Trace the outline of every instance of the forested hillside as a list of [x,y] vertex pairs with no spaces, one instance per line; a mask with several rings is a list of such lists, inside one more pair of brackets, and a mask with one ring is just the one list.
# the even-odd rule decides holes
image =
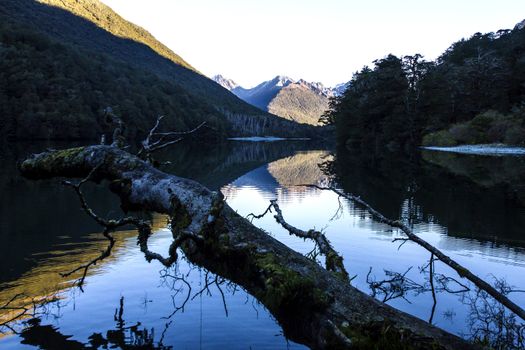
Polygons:
[[226,127],[214,114],[213,108],[208,104],[189,94],[181,88],[162,80],[151,73],[147,73],[119,63],[99,54],[88,55],[53,41],[42,35],[15,25],[0,22],[0,113],[3,121],[0,125],[0,133],[10,138],[38,138],[59,139],[94,138],[104,131],[103,110],[108,106],[113,106],[115,112],[122,116],[128,125],[128,134],[132,138],[137,131],[150,129],[153,118],[160,114],[166,115],[166,126],[178,129],[185,129],[206,119],[216,128]]
[[524,111],[525,85],[525,29],[517,25],[514,30],[501,30],[496,33],[483,34],[479,33],[455,43],[434,62],[424,60],[421,55],[398,57],[391,55],[375,61],[373,67],[365,67],[354,75],[349,87],[343,95],[331,101],[331,110],[321,118],[324,123],[336,125],[338,140],[347,144],[385,146],[397,148],[421,145],[422,140],[427,144],[489,143],[498,142],[522,145],[525,141],[525,115]]
[[128,136],[133,137],[149,129],[158,115],[165,115],[165,129],[189,129],[206,119],[209,127],[204,131],[211,136],[266,134],[307,136],[311,130],[256,109],[197,72],[187,63],[144,30],[126,21],[97,0],[61,1],[5,0],[0,3],[0,115],[2,119],[0,135],[15,138],[71,139],[96,137],[109,126],[105,123],[103,110],[109,106],[126,121]]

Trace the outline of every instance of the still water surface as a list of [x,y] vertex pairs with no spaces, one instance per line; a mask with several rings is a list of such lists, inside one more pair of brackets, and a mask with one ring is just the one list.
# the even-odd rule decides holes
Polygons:
[[[310,143],[285,141],[273,143],[253,143],[233,142],[207,149],[181,144],[161,157],[172,162],[164,170],[197,180],[212,189],[220,189],[231,207],[243,215],[263,212],[271,199],[277,199],[287,221],[298,227],[323,229],[335,247],[344,256],[346,269],[355,278],[352,283],[365,292],[372,293],[371,282],[391,279],[391,273],[405,273],[405,293],[391,293],[388,303],[465,338],[472,333],[472,307],[464,293],[449,293],[465,288],[454,280],[447,279],[447,291],[438,292],[436,307],[428,287],[428,273],[419,271],[431,258],[426,251],[410,243],[401,246],[391,241],[400,234],[371,219],[367,213],[329,192],[294,186],[307,183],[334,184],[346,191],[357,194],[390,218],[400,218],[411,224],[422,237],[479,275],[493,281],[494,276],[505,279],[508,284],[525,289],[525,251],[525,159],[520,157],[485,157],[427,152],[410,156],[342,151],[338,153]],[[0,240],[0,306],[21,293],[19,304],[30,305],[46,300],[51,301],[38,311],[40,318],[12,325],[17,331],[29,327],[18,336],[6,329],[0,337],[0,349],[42,348],[89,349],[107,345],[123,348],[194,349],[299,349],[304,347],[285,338],[280,327],[262,305],[240,288],[184,261],[167,271],[157,262],[147,263],[136,244],[136,232],[126,230],[116,234],[117,243],[112,256],[89,270],[83,293],[72,285],[74,278],[64,278],[59,275],[95,258],[106,244],[99,233],[99,228],[82,212],[74,194],[54,181],[29,182],[19,177],[14,163],[26,154],[43,149],[43,145],[7,146],[2,149],[4,168],[0,170]],[[122,216],[117,201],[104,187],[92,185],[87,199],[101,216],[111,217]],[[293,249],[306,254],[313,250],[313,244],[290,236],[269,216],[253,222]],[[150,241],[150,249],[166,254],[172,235],[165,227],[166,217],[153,216],[156,232]],[[451,270],[436,262],[436,273],[459,279]],[[510,297],[520,305],[525,305],[525,293],[511,293]],[[0,323],[17,314],[3,309],[0,313]],[[386,296],[376,289],[376,297],[383,300]]]

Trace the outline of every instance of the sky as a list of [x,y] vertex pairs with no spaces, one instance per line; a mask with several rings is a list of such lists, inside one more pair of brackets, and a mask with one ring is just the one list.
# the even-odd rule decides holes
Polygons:
[[354,72],[391,53],[398,55],[421,53],[428,59],[435,59],[454,42],[478,32],[486,33],[503,29],[512,29],[515,24],[525,19],[525,0],[365,0],[360,1],[352,0],[101,0],[126,19],[145,28],[199,71],[208,76],[220,74],[247,88],[280,75],[317,82],[330,86],[350,80]]

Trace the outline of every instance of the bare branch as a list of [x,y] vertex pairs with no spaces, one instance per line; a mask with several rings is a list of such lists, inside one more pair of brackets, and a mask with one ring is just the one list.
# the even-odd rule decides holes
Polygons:
[[277,222],[292,235],[305,239],[310,239],[314,241],[322,254],[326,257],[326,269],[338,273],[344,280],[349,281],[349,276],[343,264],[343,259],[333,248],[330,242],[322,232],[315,230],[303,231],[287,223],[283,217],[282,212],[276,201],[278,200],[271,200],[270,205],[263,214],[259,215],[249,214],[248,217],[252,217],[256,219],[260,219],[271,211],[272,206],[276,213],[274,217]]
[[16,333],[16,331],[10,324],[28,314],[32,310],[27,307],[23,305],[21,306],[17,306],[13,305],[14,302],[24,296],[21,292],[15,295],[2,306],[0,306],[0,310],[8,310],[11,312],[17,312],[15,315],[6,320],[0,320],[0,330],[5,327],[11,331],[11,332]]
[[150,225],[144,222],[140,222],[140,223],[136,225],[139,231],[138,242],[140,249],[144,254],[147,261],[150,262],[153,260],[157,260],[166,267],[170,267],[172,265],[177,261],[178,257],[177,249],[185,242],[188,240],[192,240],[198,244],[202,244],[204,241],[203,237],[186,232],[180,232],[171,244],[169,250],[169,255],[166,259],[161,255],[157,253],[151,252],[148,247],[148,240],[152,233]]
[[155,124],[148,134],[147,138],[143,141],[143,144],[149,145],[151,142],[151,140],[155,132],[158,128],[162,119],[165,117],[163,116],[159,116],[157,119]]
[[[176,273],[172,275],[165,270],[165,273],[161,277],[165,280],[168,278],[174,279],[170,289],[175,290],[175,294],[171,296],[174,309],[171,314],[162,318],[167,319],[172,318],[176,313],[182,310],[183,312],[187,303],[190,299],[192,289],[190,284],[185,278],[183,274]],[[185,288],[187,290],[186,295],[180,306],[178,306],[176,302],[176,296],[182,293]],[[178,288],[175,288],[177,282],[181,281],[184,285]]]
[[76,283],[82,292],[84,291],[83,288],[84,282],[87,275],[88,270],[91,266],[95,265],[100,261],[110,256],[115,243],[115,239],[113,237],[110,233],[111,229],[106,227],[103,233],[104,237],[110,241],[106,249],[97,257],[86,264],[80,266],[66,273],[61,273],[61,277],[68,277],[73,274],[83,269],[83,273],[79,280]]
[[152,135],[157,136],[166,137],[170,136],[179,135],[187,135],[191,134],[195,132],[201,128],[205,125],[206,125],[206,121],[205,121],[201,123],[196,127],[192,129],[187,131],[177,132],[178,131],[173,132],[159,133],[155,133]]
[[189,237],[183,236],[184,239],[180,238],[174,241],[170,250],[170,256],[166,259],[159,254],[148,251],[147,241],[151,233],[151,226],[145,221],[132,217],[127,217],[117,220],[106,220],[97,215],[89,206],[83,194],[81,187],[87,182],[94,179],[97,172],[104,162],[102,162],[92,169],[87,176],[76,184],[70,181],[63,181],[64,185],[71,187],[75,190],[84,211],[100,225],[104,227],[103,235],[109,242],[107,248],[97,257],[89,262],[74,269],[66,273],[61,274],[62,277],[67,277],[79,271],[83,271],[82,275],[76,283],[83,293],[83,287],[87,273],[90,267],[110,256],[115,243],[115,240],[111,234],[118,228],[128,225],[133,225],[139,230],[139,243],[141,250],[145,255],[148,262],[152,260],[157,260],[167,267],[171,266],[177,259],[176,249]]
[[402,222],[398,220],[395,221],[387,218],[359,197],[352,194],[345,193],[333,187],[323,187],[311,184],[301,185],[302,186],[331,191],[342,197],[354,202],[362,206],[372,215],[374,219],[380,222],[399,229],[412,241],[416,243],[430,252],[441,261],[456,271],[458,275],[469,280],[480,289],[485,291],[495,299],[517,315],[525,321],[525,310],[512,301],[505,295],[501,293],[491,285],[454,260],[426,241],[421,238],[416,234],[406,225]]
[[[165,116],[159,116],[155,124],[148,134],[146,138],[142,143],[142,148],[139,150],[138,155],[146,158],[146,159],[150,158],[151,154],[156,151],[160,150],[179,142],[184,138],[180,137],[192,134],[196,132],[204,126],[207,122],[202,122],[196,127],[190,130],[186,131],[177,131],[161,133],[156,132],[159,127],[162,120]],[[168,140],[169,138],[175,136],[179,136],[173,140]]]
[[43,314],[49,314],[46,308],[46,304],[59,300],[56,294],[42,297],[38,297],[31,298],[21,292],[12,297],[0,307],[0,311],[7,311],[7,313],[2,316],[0,314],[0,334],[5,333],[5,329],[14,334],[20,334],[13,323],[29,318],[33,318]]
[[259,219],[263,218],[269,211],[270,213],[272,212],[271,208],[273,207],[273,203],[271,203],[263,213],[259,215],[254,215],[256,214],[251,213],[246,216],[247,219],[252,219],[249,221],[253,222],[253,219]]
[[391,278],[378,281],[370,277],[372,270],[371,266],[366,277],[366,280],[372,292],[372,297],[376,297],[378,294],[383,296],[382,301],[386,302],[394,299],[401,298],[405,300],[409,303],[411,303],[406,297],[407,293],[413,292],[417,295],[427,292],[429,289],[424,285],[422,285],[405,276],[411,271],[412,267],[410,267],[403,273],[388,270],[384,270],[385,275]]

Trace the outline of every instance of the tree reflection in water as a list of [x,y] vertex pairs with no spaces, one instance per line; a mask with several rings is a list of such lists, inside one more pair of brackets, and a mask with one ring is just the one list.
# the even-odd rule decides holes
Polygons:
[[21,344],[33,345],[45,350],[59,349],[74,350],[119,348],[122,349],[167,350],[173,348],[170,346],[164,346],[162,343],[163,335],[159,342],[155,343],[155,328],[149,330],[138,322],[133,325],[126,325],[124,318],[124,297],[121,297],[119,306],[115,311],[114,320],[116,324],[116,329],[106,331],[105,336],[100,333],[93,333],[89,338],[89,343],[85,344],[75,340],[70,340],[71,336],[65,335],[60,332],[58,328],[51,325],[41,325],[41,318],[33,318],[27,322],[27,327],[19,334],[23,340]]
[[[225,296],[234,294],[242,290],[237,284],[192,264],[187,272],[182,273],[177,264],[169,268],[164,268],[159,271],[160,279],[160,286],[170,289],[173,308],[171,312],[162,318],[164,326],[160,335],[156,337],[155,327],[148,328],[139,322],[128,324],[125,319],[125,298],[121,297],[113,317],[115,328],[108,330],[104,333],[93,333],[88,337],[89,341],[85,343],[70,338],[74,336],[63,334],[58,327],[50,324],[45,324],[47,319],[57,320],[61,317],[60,308],[64,307],[63,296],[56,295],[54,299],[45,304],[36,304],[31,307],[13,307],[16,312],[14,317],[7,322],[0,324],[0,334],[15,333],[20,336],[22,344],[37,346],[45,350],[64,349],[68,350],[103,349],[117,348],[122,349],[147,349],[164,350],[174,348],[163,344],[165,336],[174,322],[174,316],[180,312],[184,312],[187,305],[203,297],[211,297],[217,294],[221,296],[225,314],[228,317],[228,308]],[[251,302],[256,312],[261,303],[247,293],[245,303]],[[196,278],[190,275],[197,273],[201,275],[198,289],[191,287]],[[9,303],[0,307],[4,310],[18,300],[14,299]],[[80,290],[78,284],[72,290]],[[23,297],[17,295],[17,299]],[[145,303],[149,302],[146,297]],[[102,319],[101,324],[105,323]]]
[[[478,289],[473,290],[455,279],[441,274],[431,274],[426,277],[426,282],[421,284],[407,277],[407,275],[411,268],[403,273],[385,270],[385,279],[379,280],[371,276],[372,268],[367,277],[372,296],[384,302],[399,298],[403,299],[410,303],[410,299],[422,294],[429,293],[435,294],[440,293],[446,293],[457,294],[461,302],[470,309],[467,320],[470,332],[463,336],[492,349],[525,349],[525,323],[521,322],[513,313],[509,312],[486,292]],[[512,293],[525,292],[521,290],[517,290],[507,284],[504,279],[495,279],[494,283],[499,292],[506,296]],[[437,298],[434,297],[434,303],[429,321],[431,324],[436,308]],[[420,273],[426,273],[426,267],[420,269]]]

